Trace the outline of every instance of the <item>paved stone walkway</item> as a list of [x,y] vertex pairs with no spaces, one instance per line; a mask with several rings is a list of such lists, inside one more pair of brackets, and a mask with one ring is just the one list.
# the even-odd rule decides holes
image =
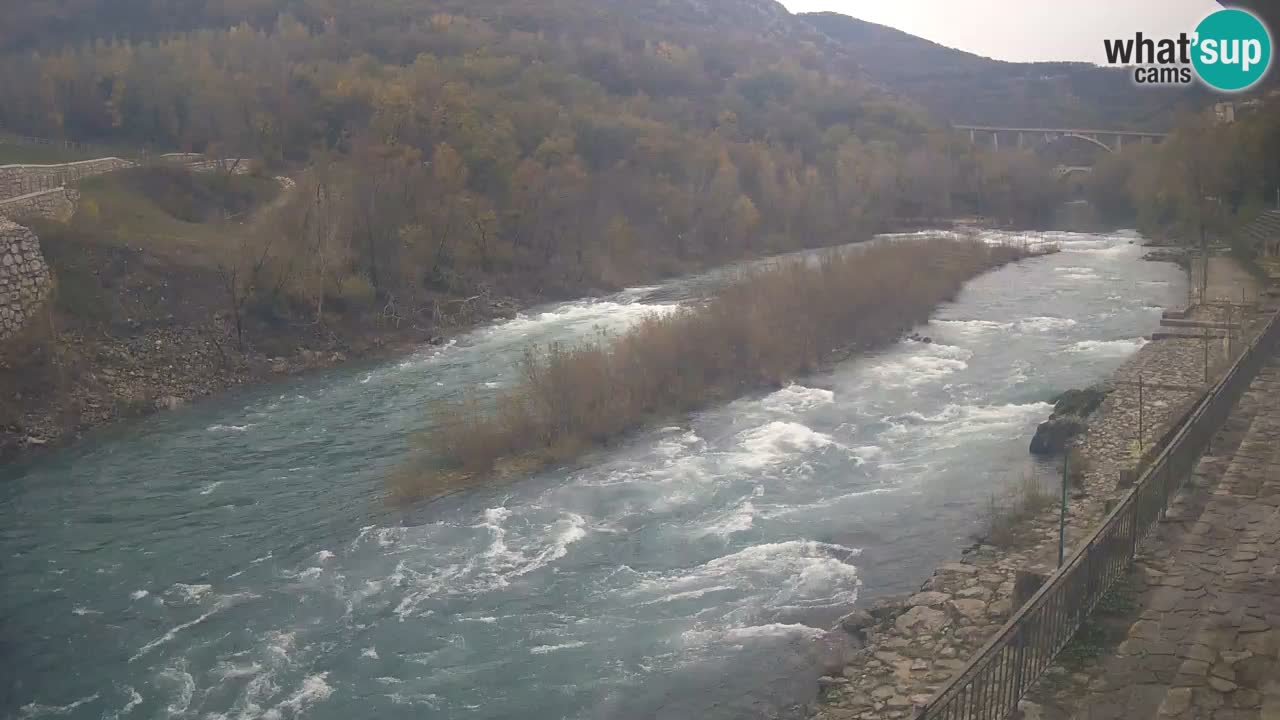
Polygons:
[[1101,660],[1089,673],[1088,686],[1075,691],[1062,716],[1087,720],[1145,720],[1149,718],[1188,720],[1280,720],[1280,358],[1272,359],[1241,402],[1240,413],[1253,416],[1238,448],[1228,457],[1205,456],[1196,474],[1202,488],[1175,506],[1156,537],[1149,541],[1138,561],[1138,576],[1145,579],[1140,613],[1113,656]]

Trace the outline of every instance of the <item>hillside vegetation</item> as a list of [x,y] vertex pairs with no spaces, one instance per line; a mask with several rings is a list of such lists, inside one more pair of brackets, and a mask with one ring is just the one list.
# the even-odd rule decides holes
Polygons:
[[[1274,207],[1280,187],[1280,98],[1272,97],[1260,105],[1241,107],[1235,123],[1217,124],[1206,113],[1180,115],[1171,136],[1159,145],[1126,147],[1123,152],[1102,156],[1085,186],[1086,195],[1102,215],[1114,224],[1135,225],[1152,238],[1199,246],[1202,238],[1211,243],[1233,241],[1240,225],[1250,222],[1265,208]],[[1241,248],[1247,255],[1252,249]]]
[[869,80],[853,53],[770,0],[389,0],[335,3],[328,0],[160,0],[121,2],[74,0],[51,7],[39,3],[16,11],[0,62],[0,123],[16,132],[258,158],[276,172],[303,172],[300,192],[273,246],[227,248],[245,265],[238,270],[245,310],[278,319],[324,323],[345,307],[329,300],[363,288],[399,321],[432,327],[442,298],[508,295],[539,299],[612,288],[747,257],[864,239],[894,219],[976,214],[1032,223],[1060,198],[1046,162],[1027,154],[975,151],[915,105]]
[[1130,71],[1077,62],[1010,63],[948,48],[898,30],[835,13],[813,13],[799,17],[837,42],[874,82],[920,102],[932,114],[951,123],[1016,127],[1059,127],[1158,130],[1167,129],[1178,110],[1213,103],[1212,96],[1200,88],[1148,87],[1136,91]]

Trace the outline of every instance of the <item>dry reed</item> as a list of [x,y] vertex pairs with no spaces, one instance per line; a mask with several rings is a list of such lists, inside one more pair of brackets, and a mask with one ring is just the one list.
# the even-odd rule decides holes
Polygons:
[[736,397],[752,389],[774,387],[818,369],[838,352],[863,351],[887,344],[929,316],[938,304],[953,299],[969,278],[1034,253],[1026,247],[936,238],[875,243],[826,253],[817,259],[788,259],[746,273],[703,304],[645,318],[618,337],[599,337],[573,346],[555,344],[525,352],[518,381],[486,406],[470,400],[435,407],[430,430],[424,434],[422,460],[398,472],[389,484],[393,498],[404,500],[434,496],[489,478],[511,476],[572,459],[588,449],[604,445],[651,422]]

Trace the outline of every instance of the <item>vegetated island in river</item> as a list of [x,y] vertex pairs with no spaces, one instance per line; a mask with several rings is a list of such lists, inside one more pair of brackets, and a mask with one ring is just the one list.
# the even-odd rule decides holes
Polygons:
[[938,237],[880,242],[829,251],[818,258],[790,258],[743,274],[704,303],[648,316],[620,336],[598,338],[571,346],[559,344],[526,350],[517,381],[485,404],[473,397],[436,405],[418,457],[388,480],[391,499],[402,502],[434,497],[486,480],[512,477],[572,459],[650,423],[734,398],[753,389],[779,386],[790,379],[816,371],[840,353],[865,351],[890,343],[911,327],[926,320],[940,303],[953,299],[967,280],[1004,264],[1056,249]]

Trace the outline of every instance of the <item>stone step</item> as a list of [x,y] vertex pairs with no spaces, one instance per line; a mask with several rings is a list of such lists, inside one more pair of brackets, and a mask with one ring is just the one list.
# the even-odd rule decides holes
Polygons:
[[1239,323],[1230,323],[1218,321],[1198,320],[1166,317],[1161,319],[1161,325],[1166,327],[1189,328],[1202,328],[1226,330],[1227,329],[1239,329]]
[[1227,331],[1215,330],[1207,333],[1203,332],[1186,331],[1182,332],[1168,331],[1161,331],[1153,333],[1150,338],[1152,341],[1156,341],[1176,339],[1183,339],[1202,340],[1206,337],[1211,340],[1217,340],[1226,339],[1228,336]]

